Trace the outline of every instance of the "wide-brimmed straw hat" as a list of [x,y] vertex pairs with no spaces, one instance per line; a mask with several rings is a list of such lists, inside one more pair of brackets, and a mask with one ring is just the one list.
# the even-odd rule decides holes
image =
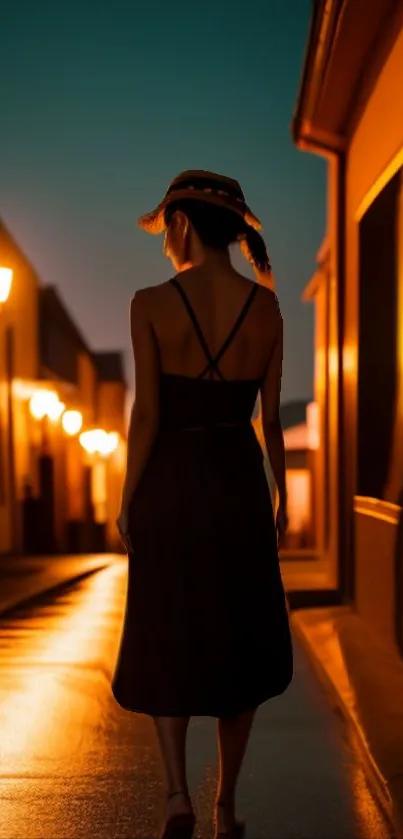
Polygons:
[[166,229],[165,220],[165,210],[169,204],[180,199],[198,199],[232,211],[243,217],[246,223],[258,230],[262,228],[262,224],[252,212],[246,203],[245,198],[239,183],[235,180],[219,174],[202,170],[188,170],[180,174],[171,182],[163,199],[155,210],[138,218],[138,225],[147,232],[153,234],[160,234]]

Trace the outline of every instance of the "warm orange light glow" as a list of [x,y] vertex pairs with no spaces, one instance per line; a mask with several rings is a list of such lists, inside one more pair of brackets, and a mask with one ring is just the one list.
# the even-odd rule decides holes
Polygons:
[[13,394],[16,398],[24,400],[28,400],[32,398],[38,391],[38,387],[35,382],[26,380],[18,379],[13,379],[12,386]]
[[94,512],[95,521],[99,523],[104,523],[107,518],[107,479],[106,464],[104,460],[99,460],[93,465],[91,480],[91,495]]
[[82,446],[89,454],[99,454],[103,456],[107,456],[113,452],[117,448],[119,440],[119,436],[114,432],[107,433],[104,429],[94,429],[86,431],[81,434],[79,439]]
[[308,447],[308,429],[306,423],[302,423],[284,430],[283,434],[285,447],[286,451],[305,451]]
[[63,413],[62,418],[62,425],[63,429],[68,435],[73,436],[79,433],[82,427],[83,421],[82,414],[78,411],[72,410],[68,410]]
[[286,474],[288,502],[289,528],[290,533],[302,533],[309,524],[310,518],[310,473],[308,469],[288,469]]
[[[91,737],[97,738],[96,732],[86,740],[82,736],[82,725],[88,726],[88,731],[94,732],[94,713],[101,721],[103,712],[99,703],[89,697],[78,697],[71,704],[66,728],[66,689],[58,672],[85,665],[91,667],[99,661],[105,661],[108,670],[112,671],[116,654],[116,647],[108,645],[108,636],[98,630],[100,625],[106,626],[117,603],[120,610],[125,582],[125,569],[114,559],[108,567],[87,578],[85,585],[75,593],[75,601],[51,615],[46,615],[46,630],[30,633],[17,633],[15,641],[15,657],[32,662],[32,666],[25,668],[17,677],[11,691],[2,683],[0,694],[2,727],[2,771],[12,777],[16,774],[23,759],[30,766],[36,765],[38,750],[43,749],[43,743],[51,743],[52,758],[61,761],[79,755],[80,760],[86,750],[90,756],[94,747]],[[95,569],[100,566],[99,557],[84,566]]]
[[47,415],[49,419],[53,421],[53,422],[57,422],[60,418],[65,409],[65,404],[58,400],[51,401],[48,407]]
[[98,450],[99,430],[93,429],[95,430],[88,430],[80,434],[79,441],[81,445],[85,450],[89,454],[95,454]]
[[312,450],[317,450],[319,447],[320,438],[319,431],[319,406],[315,401],[308,404],[306,411],[307,423],[308,448]]
[[338,351],[336,346],[329,346],[329,354],[328,358],[329,360],[328,365],[329,375],[332,380],[337,377],[339,368]]
[[326,365],[327,359],[324,347],[320,347],[316,350],[315,359],[315,376],[316,388],[318,392],[323,392],[325,387],[326,381]]
[[8,299],[10,292],[12,284],[13,277],[13,273],[12,269],[5,267],[0,267],[0,304],[5,303]]
[[358,362],[357,353],[356,348],[352,346],[346,345],[343,349],[343,371],[352,374],[356,373]]
[[121,473],[125,469],[126,463],[126,444],[122,437],[118,436],[118,443],[116,448],[113,454],[113,463],[114,469],[117,474]]
[[46,417],[53,421],[57,421],[60,417],[64,410],[65,406],[60,400],[56,392],[44,389],[44,390],[38,389],[33,395],[30,400],[29,406],[32,416],[38,419],[42,419]]
[[37,390],[33,395],[30,400],[29,408],[30,408],[31,415],[37,419],[42,419],[47,415],[47,411],[50,401],[55,398],[57,399],[57,394],[50,391],[45,391]]
[[107,436],[107,441],[106,445],[105,454],[110,454],[114,452],[117,448],[119,443],[119,435],[115,432],[110,432]]

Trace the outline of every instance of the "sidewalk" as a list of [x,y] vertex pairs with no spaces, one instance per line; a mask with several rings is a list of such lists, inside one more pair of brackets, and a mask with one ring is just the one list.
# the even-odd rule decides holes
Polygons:
[[403,836],[403,662],[397,652],[383,644],[358,615],[348,606],[295,610],[291,615],[291,626],[296,638],[304,645],[313,661],[318,673],[329,692],[331,699],[352,724],[366,765],[368,778],[379,801],[394,823],[398,834]]
[[[329,694],[330,702],[338,708],[353,726],[372,788],[384,810],[395,824],[397,832],[403,837],[403,663],[397,652],[383,645],[370,629],[349,606],[333,606],[324,608],[294,609],[291,613],[291,627],[296,639],[304,646]],[[71,582],[77,581],[105,566],[126,561],[124,556],[115,554],[41,557],[0,557],[0,615],[46,592],[56,592]]]
[[122,561],[118,554],[93,554],[91,555],[62,555],[38,557],[34,556],[0,556],[0,614],[2,615],[9,610],[25,604],[44,593],[61,590],[66,584],[79,580],[101,568],[112,563]]

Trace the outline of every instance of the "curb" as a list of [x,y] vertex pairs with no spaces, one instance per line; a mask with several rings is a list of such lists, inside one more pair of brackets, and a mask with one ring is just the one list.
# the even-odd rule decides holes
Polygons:
[[373,794],[383,814],[388,821],[395,833],[396,839],[403,839],[403,824],[401,820],[399,803],[391,795],[388,782],[375,760],[367,742],[364,731],[357,721],[349,706],[345,701],[338,687],[337,682],[333,679],[324,665],[309,637],[309,633],[304,629],[303,622],[298,620],[297,613],[293,613],[290,619],[292,630],[306,652],[316,672],[332,703],[333,708],[349,726],[354,735],[355,743],[358,747],[364,767],[367,780]]
[[13,616],[16,611],[22,608],[28,608],[32,606],[40,605],[44,598],[60,594],[71,586],[75,585],[83,580],[108,566],[107,562],[105,565],[99,565],[81,572],[77,574],[50,585],[46,585],[38,591],[28,596],[24,596],[17,600],[11,605],[4,608],[0,608],[0,620]]

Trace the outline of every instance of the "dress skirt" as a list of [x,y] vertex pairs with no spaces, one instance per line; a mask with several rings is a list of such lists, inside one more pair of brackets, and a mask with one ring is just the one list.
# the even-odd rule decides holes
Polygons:
[[198,716],[229,717],[254,708],[285,691],[293,677],[293,651],[287,604],[280,571],[275,524],[269,489],[265,475],[262,452],[252,427],[249,423],[241,428],[178,430],[160,432],[132,501],[130,511],[130,533],[134,553],[129,555],[126,605],[119,650],[112,680],[112,693],[122,708],[154,716]]

